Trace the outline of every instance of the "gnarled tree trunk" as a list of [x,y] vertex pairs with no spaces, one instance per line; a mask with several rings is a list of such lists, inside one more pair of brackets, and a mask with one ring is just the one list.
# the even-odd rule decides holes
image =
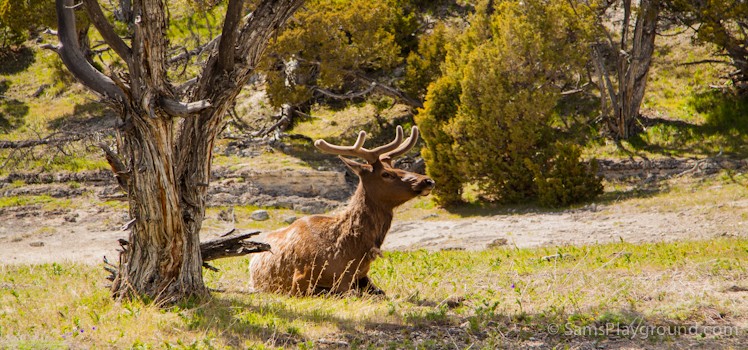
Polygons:
[[213,144],[223,124],[226,111],[248,80],[259,60],[269,39],[304,1],[302,0],[261,0],[250,14],[244,15],[244,0],[229,0],[222,33],[199,74],[183,84],[197,83],[192,87],[176,86],[168,76],[168,13],[165,2],[158,0],[136,0],[119,2],[132,8],[122,8],[120,19],[126,21],[131,39],[129,45],[114,31],[96,0],[83,0],[89,16],[103,38],[126,65],[126,74],[104,75],[84,59],[75,31],[74,0],[57,0],[59,53],[66,66],[82,83],[95,92],[120,112],[121,126],[118,131],[123,141],[119,148],[119,157],[109,155],[110,164],[128,192],[132,220],[129,243],[121,255],[119,269],[111,289],[116,297],[143,296],[162,302],[172,302],[186,297],[207,295],[207,291],[202,278],[203,261],[200,252],[199,234],[205,213],[205,195],[209,184]]

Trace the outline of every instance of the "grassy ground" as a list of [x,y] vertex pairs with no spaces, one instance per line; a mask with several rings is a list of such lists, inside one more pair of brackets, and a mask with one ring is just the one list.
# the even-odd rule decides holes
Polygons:
[[589,157],[608,158],[626,158],[633,156],[652,158],[674,157],[704,157],[713,156],[721,152],[734,157],[747,157],[748,149],[745,145],[748,140],[748,121],[743,117],[748,111],[748,104],[741,98],[714,88],[729,83],[723,78],[731,67],[723,64],[685,64],[708,59],[718,59],[710,55],[715,49],[708,45],[694,45],[691,41],[692,32],[673,29],[658,39],[641,112],[646,118],[640,122],[641,133],[618,144],[600,138],[587,145],[585,154]]
[[[562,346],[581,341],[599,342],[627,340],[639,345],[680,344],[685,341],[708,345],[745,346],[748,309],[746,278],[748,240],[727,238],[701,241],[633,245],[625,242],[604,245],[531,249],[504,248],[477,252],[452,251],[432,252],[389,252],[374,265],[371,276],[389,295],[385,298],[352,295],[344,298],[326,296],[301,298],[246,293],[247,258],[236,258],[217,261],[220,272],[206,272],[207,285],[222,291],[213,293],[212,298],[164,308],[141,302],[113,302],[104,286],[104,272],[97,266],[62,264],[27,266],[0,266],[0,345],[11,348],[136,348],[315,347],[344,342],[353,347],[426,348],[441,347],[458,348],[541,343]],[[693,334],[671,335],[641,334],[626,340],[633,328],[645,333],[646,327],[666,327],[671,330],[693,325],[707,327]]]

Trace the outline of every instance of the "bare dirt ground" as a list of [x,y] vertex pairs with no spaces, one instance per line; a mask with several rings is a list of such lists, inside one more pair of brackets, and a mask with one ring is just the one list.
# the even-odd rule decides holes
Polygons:
[[[581,208],[549,212],[527,211],[498,215],[448,220],[429,218],[407,221],[395,220],[383,248],[387,250],[401,250],[424,249],[432,250],[453,249],[479,250],[491,246],[507,245],[521,247],[555,246],[589,244],[619,241],[636,242],[667,241],[686,239],[701,239],[727,235],[746,236],[748,232],[746,216],[748,212],[748,199],[732,199],[719,204],[719,209],[712,205],[699,205],[682,208],[661,209],[656,207],[614,203],[605,205],[593,204]],[[69,261],[93,264],[101,262],[104,256],[116,261],[117,239],[128,236],[120,228],[128,219],[126,210],[97,207],[83,207],[75,209],[58,209],[33,206],[11,207],[0,211],[0,263],[7,264],[47,263]],[[213,238],[207,233],[203,239]]]
[[[519,209],[498,215],[487,215],[445,220],[432,213],[415,220],[398,220],[397,214],[383,248],[387,250],[426,249],[430,250],[455,249],[480,250],[490,246],[507,245],[521,247],[556,246],[602,243],[623,240],[629,242],[669,241],[687,239],[703,239],[726,235],[748,236],[748,199],[743,199],[745,190],[731,196],[717,180],[712,192],[709,188],[672,197],[664,201],[618,200],[588,205],[582,208],[551,211],[532,209]],[[127,237],[120,227],[130,219],[124,206],[115,207],[92,204],[93,200],[119,193],[117,186],[107,170],[89,173],[67,174],[48,174],[20,177],[27,184],[20,188],[7,187],[14,180],[7,177],[5,188],[0,182],[0,196],[29,195],[46,195],[60,199],[74,198],[75,204],[64,206],[51,203],[0,208],[0,263],[9,264],[46,263],[72,261],[92,264],[99,263],[105,255],[111,260],[116,260],[117,239]],[[328,197],[314,188],[299,187],[310,175],[308,171],[295,174],[270,175],[275,181],[269,193],[257,192],[263,175],[246,175],[242,169],[232,171],[216,170],[222,176],[211,189],[214,205],[246,204],[251,199],[263,199],[255,205],[282,206],[295,200],[294,209],[312,207],[327,208],[345,204],[345,195],[337,191]],[[708,178],[722,169],[742,171],[748,167],[747,160],[711,159],[684,159],[601,161],[602,175],[608,180],[625,182],[629,189],[646,190],[642,198],[648,197],[648,187],[655,196],[664,182],[684,178],[686,183],[675,184],[683,189]],[[329,172],[315,172],[315,181],[327,180],[330,188],[339,189],[346,186],[341,174]],[[229,229],[212,227],[203,231],[202,239],[206,240]],[[693,197],[703,197],[715,191],[721,193],[701,201]],[[279,179],[291,179],[281,185]],[[79,185],[70,188],[71,182]]]
[[430,250],[453,249],[480,250],[489,246],[508,245],[522,248],[527,247],[596,244],[623,240],[627,242],[646,242],[709,238],[726,235],[745,235],[748,227],[744,227],[743,212],[748,206],[748,200],[740,200],[722,204],[725,210],[718,213],[711,212],[708,207],[696,207],[674,212],[654,212],[623,206],[610,205],[604,206],[591,205],[582,209],[553,212],[532,212],[448,221],[411,221],[395,222],[384,244],[385,250],[426,249]]

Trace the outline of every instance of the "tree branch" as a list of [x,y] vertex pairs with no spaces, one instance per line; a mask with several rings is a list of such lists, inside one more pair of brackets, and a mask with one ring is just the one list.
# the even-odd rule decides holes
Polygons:
[[269,40],[271,35],[275,33],[296,10],[302,5],[304,1],[298,0],[280,0],[276,1],[262,1],[252,13],[244,24],[239,33],[238,41],[239,47],[237,54],[245,58],[250,67],[254,67],[259,61],[262,53],[265,47],[263,44]]
[[183,52],[168,59],[168,63],[172,64],[188,59],[193,56],[198,55],[206,51],[213,49],[218,42],[222,36],[218,35],[207,43],[203,45],[197,47],[191,50]]
[[159,101],[159,106],[166,112],[170,115],[180,117],[186,117],[199,112],[212,106],[208,101],[204,100],[193,102],[187,103],[179,102],[169,98],[161,97]]
[[105,152],[105,157],[109,164],[122,190],[127,194],[129,190],[128,185],[130,177],[130,173],[125,165],[120,159],[104,142],[99,143],[99,147]]
[[97,1],[98,0],[83,0],[89,17],[92,22],[109,46],[129,65],[131,64],[131,55],[132,53],[130,48],[115,32],[113,28],[106,18]]
[[0,149],[16,149],[33,147],[41,145],[47,145],[49,144],[54,145],[81,140],[83,137],[83,135],[75,135],[73,136],[54,138],[49,137],[41,139],[34,140],[12,141],[0,141]]
[[47,43],[48,44],[43,44],[39,46],[41,49],[45,49],[53,51],[59,54],[60,47],[59,46]]
[[[133,43],[133,67],[142,67],[136,75],[134,69],[130,71],[134,82],[140,79],[150,82],[144,85],[156,91],[168,91],[167,72],[166,66],[167,56],[167,42],[168,22],[165,5],[161,0],[138,0],[133,2],[135,17],[134,24],[135,28],[133,42],[139,44],[137,49]],[[141,92],[133,95],[140,96]]]
[[244,0],[229,0],[223,25],[222,34],[220,38],[217,66],[220,71],[227,71],[233,67],[236,47],[236,41],[238,34],[238,30],[237,30],[240,18],[241,20]]
[[75,26],[75,18],[72,0],[56,0],[56,6],[58,25],[58,37],[60,41],[60,45],[58,51],[63,62],[75,77],[92,90],[108,98],[118,101],[123,101],[125,98],[125,94],[111,79],[94,68],[86,59],[77,40],[77,34]]
[[686,66],[704,64],[716,63],[721,64],[732,65],[732,63],[728,61],[709,59],[705,59],[703,60],[702,60],[686,62],[678,64],[680,66]]
[[321,88],[317,86],[312,87],[312,90],[320,93],[328,97],[340,100],[352,99],[356,98],[361,97],[370,93],[377,85],[376,83],[372,82],[368,88],[362,91],[357,92],[353,93],[343,94],[338,94],[328,90]]
[[268,244],[256,242],[244,242],[244,240],[260,233],[260,231],[251,231],[239,235],[223,237],[213,240],[200,243],[200,251],[204,262],[221,258],[238,256],[270,250],[270,246]]

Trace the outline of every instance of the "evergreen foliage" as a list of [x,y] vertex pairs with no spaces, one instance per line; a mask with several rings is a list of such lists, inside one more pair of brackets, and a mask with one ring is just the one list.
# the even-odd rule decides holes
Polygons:
[[[442,204],[459,201],[462,197],[461,190],[466,183],[476,183],[484,197],[502,202],[516,202],[528,199],[539,199],[542,204],[559,205],[589,199],[600,193],[601,185],[592,168],[580,162],[579,152],[568,144],[554,127],[555,109],[562,98],[561,91],[570,81],[583,77],[592,30],[588,23],[594,23],[581,8],[575,9],[566,1],[533,1],[509,1],[494,5],[490,2],[478,6],[471,28],[450,46],[446,58],[443,75],[430,86],[424,107],[416,117],[428,146],[423,153],[430,174],[438,183],[435,193]],[[571,176],[558,182],[557,176]]]
[[365,90],[367,84],[359,79],[361,75],[375,76],[389,73],[402,63],[404,46],[412,42],[411,36],[418,27],[407,0],[370,1],[366,0],[341,1],[329,0],[312,0],[300,11],[273,43],[263,69],[266,74],[268,85],[267,89],[272,105],[279,106],[285,103],[296,105],[304,104],[312,98],[316,87],[342,94],[351,91]]
[[51,27],[55,27],[56,23],[54,5],[54,1],[46,0],[0,0],[0,48],[5,48],[22,44],[28,37],[29,33],[37,29],[42,26]]
[[663,2],[673,18],[679,22],[694,29],[694,38],[697,43],[709,43],[717,45],[720,54],[727,55],[730,59],[729,63],[735,67],[736,71],[731,73],[731,77],[737,87],[742,91],[748,90],[748,39],[746,18],[748,18],[748,2],[744,1],[724,0],[697,1],[687,0],[664,0]]

